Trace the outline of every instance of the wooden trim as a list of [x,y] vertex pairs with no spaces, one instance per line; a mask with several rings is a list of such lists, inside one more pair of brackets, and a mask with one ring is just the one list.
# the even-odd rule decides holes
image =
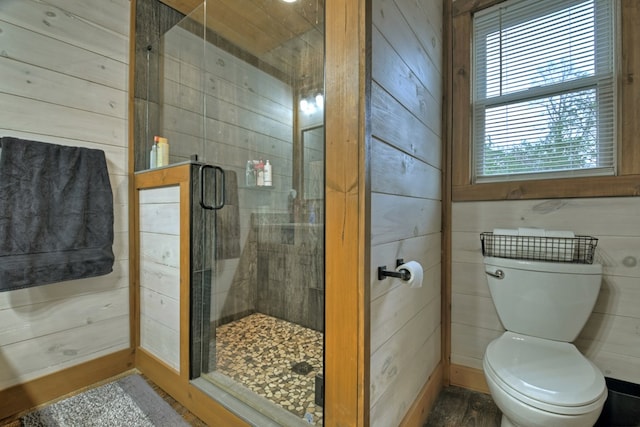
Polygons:
[[175,166],[171,166],[140,172],[134,175],[135,187],[136,190],[144,189],[157,188],[174,185],[178,185],[184,182],[190,182],[190,171],[191,165],[187,163]]
[[326,5],[326,48],[325,76],[326,169],[325,282],[325,391],[324,424],[330,426],[367,426],[369,422],[369,295],[368,291],[369,275],[367,238],[369,206],[366,184],[367,165],[366,126],[368,115],[366,94],[370,71],[367,55],[370,51],[370,2],[365,0],[327,0]]
[[137,368],[152,381],[195,415],[209,425],[214,426],[237,427],[246,427],[250,425],[246,423],[199,389],[191,384],[182,375],[175,372],[152,355],[147,352],[143,349],[138,349],[137,354]]
[[400,424],[400,427],[420,427],[424,425],[439,393],[442,389],[443,385],[444,365],[441,361],[438,365],[412,405]]
[[490,394],[483,371],[478,369],[468,367],[460,365],[452,364],[450,370],[451,385],[458,386],[487,394]]
[[452,5],[452,16],[457,16],[463,14],[473,13],[478,11],[489,7],[502,2],[503,0],[453,0]]
[[[452,103],[448,96],[443,98],[442,129],[442,163],[443,167],[442,194],[442,214],[441,221],[442,225],[441,248],[442,257],[441,262],[441,346],[442,380],[443,386],[449,385],[449,370],[451,350],[451,295],[452,283],[451,278],[452,230],[452,143],[451,136],[453,127],[452,122]],[[453,37],[452,30],[452,23],[450,18],[451,10],[451,2],[445,1],[443,7],[443,93],[450,93],[452,82],[452,58],[453,54],[452,41]]]
[[636,0],[622,0],[621,18],[622,34],[621,40],[620,87],[620,105],[622,113],[620,119],[620,131],[621,151],[624,155],[620,159],[621,175],[640,175],[640,145],[637,140],[640,133],[640,121],[637,114],[640,110],[640,53],[637,48],[640,44],[640,3]]
[[[189,361],[190,309],[190,243],[191,235],[190,226],[191,192],[190,185],[192,164],[181,164],[173,166],[141,172],[134,175],[134,204],[131,208],[134,212],[134,221],[131,225],[138,235],[139,225],[139,191],[145,189],[159,188],[169,186],[180,186],[180,192],[180,370],[180,376],[185,383],[189,380]],[[140,297],[139,274],[137,273],[135,277],[131,277],[132,286],[137,303],[135,309],[135,331],[136,335],[135,346],[137,352],[144,351],[140,346],[140,320],[139,305]],[[139,266],[139,245],[133,251]],[[174,369],[167,366],[167,373],[175,373]],[[138,354],[136,354],[136,367],[138,367]]]
[[471,183],[471,164],[469,143],[471,136],[471,95],[470,91],[471,77],[470,63],[471,59],[471,15],[461,15],[454,18],[451,23],[451,43],[452,55],[450,96],[444,98],[450,100],[452,120],[451,136],[452,140],[451,153],[453,161],[451,173],[453,187]]
[[129,244],[129,302],[130,324],[130,346],[135,349],[139,344],[139,337],[137,325],[139,324],[139,309],[137,287],[139,272],[139,254],[137,249],[139,245],[137,208],[133,208],[138,204],[137,192],[135,191],[133,175],[134,171],[135,146],[134,127],[135,115],[134,76],[136,49],[136,0],[131,0],[130,5],[129,63],[128,120],[128,197],[129,208],[128,210],[129,232],[128,240]]
[[134,349],[126,349],[56,372],[52,374],[11,387],[0,391],[0,419],[8,417],[33,408],[94,384],[125,372],[134,368]]
[[640,195],[640,146],[636,140],[640,130],[640,123],[637,119],[637,112],[640,108],[640,79],[634,78],[640,68],[640,58],[636,47],[640,41],[640,4],[635,0],[622,0],[622,45],[621,52],[622,62],[619,77],[620,100],[618,148],[620,158],[618,176],[551,179],[473,184],[471,178],[471,68],[472,12],[499,2],[494,0],[458,0],[453,3],[453,10],[451,19],[453,60],[451,72],[452,86],[446,92],[452,103],[452,117],[455,123],[452,127],[452,181],[453,201],[507,200],[580,197],[616,197]]
[[190,342],[191,324],[190,320],[191,316],[190,312],[191,302],[191,208],[192,204],[191,197],[191,165],[186,165],[187,179],[180,182],[180,295],[180,376],[182,380],[189,381],[190,373]]
[[453,187],[453,201],[508,200],[516,200],[554,198],[589,197],[640,196],[640,175],[626,175],[628,176],[592,177],[565,179],[526,181],[518,181],[457,186]]

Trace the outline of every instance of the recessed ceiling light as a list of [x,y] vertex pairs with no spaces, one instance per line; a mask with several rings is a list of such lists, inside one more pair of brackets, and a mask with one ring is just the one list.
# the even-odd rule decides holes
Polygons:
[[292,3],[298,1],[296,0],[281,0],[288,3]]

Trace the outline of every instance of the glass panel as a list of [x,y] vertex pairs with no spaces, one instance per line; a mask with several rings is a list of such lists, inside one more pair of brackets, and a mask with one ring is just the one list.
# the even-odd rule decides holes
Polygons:
[[144,158],[141,169],[147,169],[154,134],[169,139],[169,163],[192,162],[191,344],[190,377],[205,379],[284,425],[306,422],[322,426],[324,291],[324,12],[321,0],[300,0],[294,3],[251,0],[244,2],[210,0],[168,33],[151,49],[149,62],[158,61],[159,96],[148,96],[144,150],[137,154]]
[[204,156],[204,77],[201,71],[204,67],[204,32],[205,8],[204,3],[165,33],[161,38],[147,47],[145,61],[140,61],[136,68],[136,96],[145,100],[143,108],[136,106],[137,123],[136,128],[135,169],[137,171],[179,163]]

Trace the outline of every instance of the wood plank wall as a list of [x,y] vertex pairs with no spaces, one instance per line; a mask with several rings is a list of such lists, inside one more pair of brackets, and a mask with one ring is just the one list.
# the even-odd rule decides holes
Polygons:
[[[576,340],[577,347],[609,377],[640,384],[640,340],[638,334],[640,326],[640,314],[637,308],[640,304],[640,252],[640,198],[636,197],[616,198],[557,199],[547,200],[467,202],[453,203],[452,296],[452,364],[477,370],[482,370],[482,359],[487,343],[502,334],[503,330],[490,296],[483,269],[479,233],[497,228],[537,227],[549,229],[571,230],[578,234],[591,235],[600,238],[596,251],[596,261],[603,264],[604,276],[598,300],[587,325]],[[452,383],[477,388],[478,384],[463,378],[458,380],[452,372]]]
[[180,187],[176,185],[167,187],[139,190],[139,207],[140,299],[140,346],[148,351],[179,372],[180,368],[180,218]]
[[[442,1],[375,0],[373,4],[371,118],[371,335],[371,426],[398,426],[414,401],[419,399],[430,377],[438,367],[441,359],[441,230],[442,140],[441,136],[442,100]],[[382,264],[394,269],[396,257],[420,262],[425,270],[423,288],[410,289],[395,278],[378,282],[376,268]],[[437,391],[442,385],[433,384]]]
[[[0,293],[0,393],[14,385],[23,385],[36,378],[52,374],[130,348],[129,323],[128,222],[127,218],[128,186],[126,154],[127,148],[127,113],[129,0],[48,1],[24,0],[0,2],[0,30],[2,37],[0,63],[0,135],[105,150],[114,195],[116,260],[113,273],[104,276]],[[58,393],[67,393],[69,381],[54,379]],[[86,371],[84,381],[96,381],[94,372]],[[120,356],[114,363],[121,371],[125,365]],[[72,372],[65,371],[67,379],[74,377]],[[75,388],[84,386],[74,380]],[[23,402],[14,403],[14,411]],[[46,381],[38,387],[46,388]]]

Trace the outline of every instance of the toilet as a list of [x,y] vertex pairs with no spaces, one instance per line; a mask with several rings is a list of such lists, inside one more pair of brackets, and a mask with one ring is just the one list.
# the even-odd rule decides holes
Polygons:
[[484,257],[485,270],[492,299],[506,332],[487,346],[483,361],[485,377],[494,401],[503,413],[501,427],[579,427],[592,426],[596,423],[607,397],[607,390],[603,374],[572,343],[586,323],[595,304],[601,284],[602,266],[598,264],[581,264],[533,261],[492,257]]

